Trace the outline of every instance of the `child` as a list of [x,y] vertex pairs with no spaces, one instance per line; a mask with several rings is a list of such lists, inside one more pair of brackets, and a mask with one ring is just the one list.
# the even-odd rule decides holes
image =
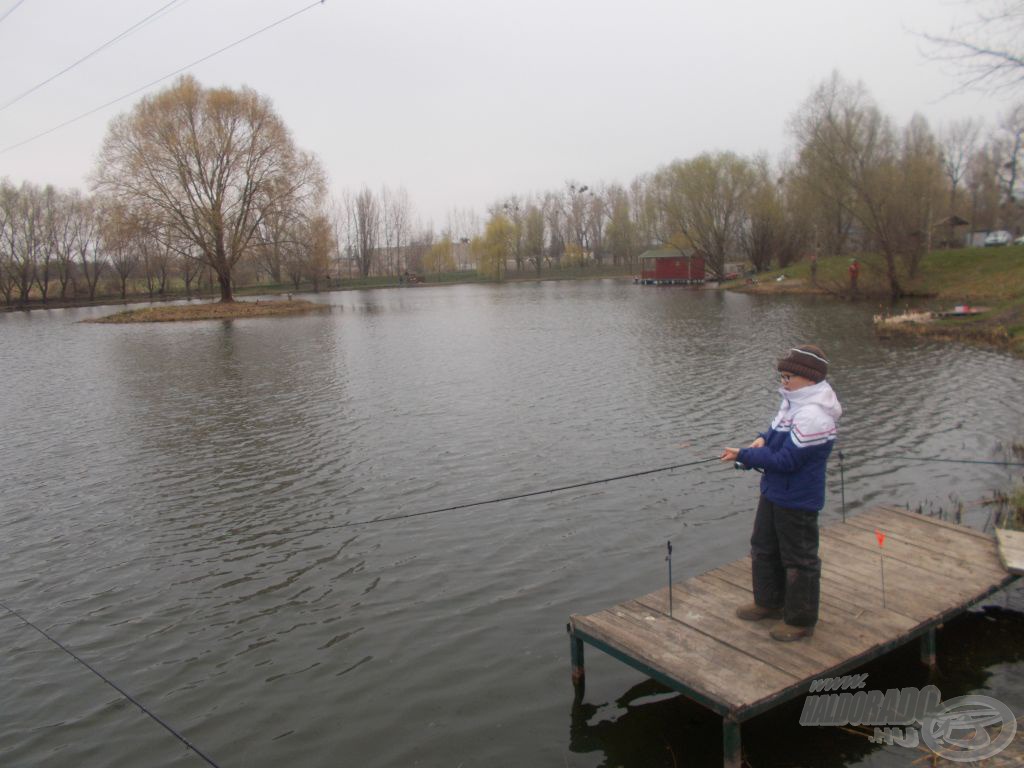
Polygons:
[[754,603],[736,609],[739,618],[754,621],[772,617],[784,620],[770,631],[777,641],[791,641],[812,636],[818,617],[821,561],[818,556],[818,513],[824,504],[826,466],[836,434],[836,424],[842,413],[841,405],[826,379],[829,363],[823,351],[815,345],[805,345],[790,350],[787,356],[779,360],[782,402],[769,430],[755,439],[747,449],[725,448],[720,459],[764,470],[751,542]]

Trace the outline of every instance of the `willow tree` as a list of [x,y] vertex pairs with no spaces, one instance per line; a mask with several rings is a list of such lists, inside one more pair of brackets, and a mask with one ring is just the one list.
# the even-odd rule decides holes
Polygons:
[[752,164],[748,160],[729,152],[713,154],[706,153],[686,161],[676,161],[658,171],[651,182],[650,189],[658,215],[656,237],[663,245],[675,247],[681,251],[690,246],[705,259],[708,272],[717,279],[725,275],[725,260],[737,251],[741,232],[747,220],[747,198],[755,178]]
[[108,127],[94,179],[95,187],[129,209],[141,208],[158,217],[163,228],[175,238],[195,245],[194,253],[217,275],[223,303],[233,301],[232,272],[238,263],[258,242],[265,217],[301,208],[323,193],[324,175],[316,159],[298,150],[282,120],[274,111],[269,101],[251,89],[203,88],[193,77],[183,76],[169,88],[141,100],[130,112],[114,119]]
[[861,246],[883,255],[891,300],[899,299],[904,293],[899,265],[906,265],[907,276],[913,277],[926,245],[933,210],[939,210],[944,193],[938,147],[923,118],[915,116],[901,132],[877,107],[861,84],[851,85],[835,73],[814,91],[793,118],[790,126],[798,143],[794,181],[808,192],[849,217],[859,231]]

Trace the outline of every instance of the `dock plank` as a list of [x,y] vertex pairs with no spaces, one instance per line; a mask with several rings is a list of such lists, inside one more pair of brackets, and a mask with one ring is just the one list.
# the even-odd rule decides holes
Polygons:
[[628,601],[586,617],[574,617],[575,626],[597,636],[609,644],[627,651],[634,658],[693,691],[733,708],[761,698],[768,687],[790,687],[799,679],[748,655],[724,645],[698,631],[672,620],[633,601]]
[[[819,621],[813,643],[798,644],[800,649],[808,649],[812,645],[826,652],[829,658],[821,660],[828,663],[819,668],[819,672],[833,666],[845,657],[858,655],[873,643],[879,632],[899,632],[911,629],[917,624],[913,620],[895,613],[883,611],[880,605],[851,610],[846,605],[838,606],[828,599],[822,599],[819,608]],[[740,602],[750,602],[753,594],[748,590],[734,592],[734,605]],[[774,622],[763,622],[765,635]],[[823,587],[822,598],[827,597]],[[738,599],[745,596],[745,600]]]
[[964,525],[957,524],[934,517],[920,514],[898,506],[890,505],[881,505],[866,511],[870,512],[875,511],[886,513],[890,518],[894,516],[903,516],[911,520],[925,520],[932,524],[952,531],[956,533],[975,537],[987,542],[992,540],[992,536]]
[[[800,677],[805,677],[834,664],[836,654],[819,645],[802,653],[791,645],[783,645],[771,639],[768,633],[774,621],[754,622],[744,621],[735,616],[735,607],[738,602],[733,595],[721,592],[708,592],[692,581],[673,586],[673,617],[679,621],[720,640],[785,672]],[[668,587],[637,599],[641,604],[668,615]],[[742,602],[750,602],[749,594]]]
[[952,548],[963,557],[976,558],[979,564],[997,564],[994,538],[985,536],[965,527],[960,534],[952,524],[919,515],[893,510],[870,510],[862,514],[848,518],[847,524],[873,531],[876,527],[890,536],[896,537],[941,554],[945,554]]
[[[887,534],[883,549],[886,557],[898,560],[920,568],[922,572],[944,575],[948,574],[951,563],[961,572],[966,573],[982,581],[999,575],[1001,570],[993,564],[973,561],[959,552],[948,552],[943,553],[909,542],[905,537]],[[828,535],[851,546],[855,546],[878,554],[879,548],[874,532],[864,527],[847,524],[841,524],[828,528]]]
[[[858,586],[865,578],[864,574],[846,570],[841,564],[825,559],[822,567],[820,600],[822,605],[827,605],[853,619],[858,619],[862,616],[883,610],[880,590],[873,593]],[[931,613],[910,596],[900,595],[886,601],[886,612],[902,618],[893,618],[894,624],[903,625],[909,620],[916,624],[927,619]],[[733,583],[750,584],[750,562],[749,558],[721,567],[709,573],[721,573],[723,578],[729,578]]]
[[[943,612],[985,590],[956,577],[923,575],[913,567],[901,561],[886,559],[884,566],[886,597],[899,601],[911,600],[934,614]],[[879,554],[862,557],[828,539],[823,539],[820,548],[821,556],[848,570],[856,580],[855,585],[864,590],[866,594],[880,600],[882,585],[882,571]]]

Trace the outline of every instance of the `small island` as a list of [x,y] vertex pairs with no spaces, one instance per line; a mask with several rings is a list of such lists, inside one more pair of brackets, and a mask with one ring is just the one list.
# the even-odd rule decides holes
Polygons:
[[303,300],[288,299],[279,301],[237,301],[179,305],[167,305],[127,311],[94,319],[84,320],[85,323],[144,323],[234,319],[292,315],[331,309],[329,305]]

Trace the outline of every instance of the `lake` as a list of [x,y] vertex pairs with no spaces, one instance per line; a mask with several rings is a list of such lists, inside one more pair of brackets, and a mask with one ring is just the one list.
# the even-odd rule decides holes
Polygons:
[[[332,310],[301,317],[154,325],[92,325],[78,321],[116,311],[112,307],[1,314],[0,601],[62,642],[184,734],[222,766],[720,766],[718,719],[590,648],[586,699],[574,707],[565,621],[664,586],[666,541],[673,541],[675,577],[682,579],[747,554],[758,476],[716,462],[513,501],[373,523],[376,518],[402,516],[704,459],[765,429],[778,404],[776,358],[797,343],[818,343],[832,358],[830,377],[846,411],[840,427],[843,473],[833,452],[823,524],[878,503],[897,503],[985,527],[992,510],[980,501],[1022,475],[1020,469],[917,459],[1003,460],[1024,436],[1024,362],[999,352],[933,343],[875,340],[870,306],[806,297],[765,297],[605,280],[402,288],[312,295]],[[7,611],[0,609],[0,766],[199,766],[204,762],[112,689]],[[1024,712],[1024,591],[1014,587],[939,634],[940,688],[946,697],[983,691]],[[870,745],[860,736],[796,726],[799,706],[771,713],[744,727],[744,745],[754,765],[912,765],[920,752]],[[871,667],[873,688],[919,685],[926,679],[913,647]]]

